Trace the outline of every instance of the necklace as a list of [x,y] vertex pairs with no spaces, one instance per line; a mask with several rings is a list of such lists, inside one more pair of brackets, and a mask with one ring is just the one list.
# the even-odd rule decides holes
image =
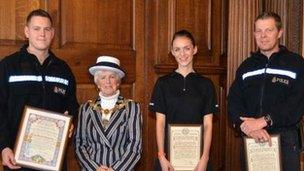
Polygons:
[[117,105],[116,103],[115,106],[113,108],[109,109],[103,109],[99,104],[97,110],[97,111],[101,112],[101,113],[106,115],[111,114],[116,111],[119,107],[118,103]]
[[97,103],[92,102],[91,100],[90,105],[91,106],[94,108],[92,109],[98,111],[98,112],[106,115],[114,113],[117,110],[119,110],[123,108],[130,100],[118,100],[116,104],[115,104],[113,108],[109,109],[106,109],[102,108],[100,104],[96,102]]
[[[97,111],[97,112],[102,114],[107,115],[111,114],[117,111],[118,110],[122,109],[129,101],[133,101],[129,99],[123,100],[125,99],[119,99],[113,108],[109,109],[103,109],[100,104],[101,103],[95,102],[94,102],[90,100],[89,103],[93,110]],[[109,123],[109,119],[102,119],[101,124],[102,122],[102,127],[103,125],[104,129],[106,129]]]

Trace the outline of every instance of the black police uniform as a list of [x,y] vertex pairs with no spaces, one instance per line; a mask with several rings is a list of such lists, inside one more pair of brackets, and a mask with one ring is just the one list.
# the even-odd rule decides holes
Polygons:
[[[24,45],[21,50],[11,55],[4,58],[0,63],[0,133],[0,151],[7,147],[13,149],[20,122],[25,105],[31,106],[62,113],[68,111],[71,116],[76,114],[79,106],[76,97],[76,84],[75,79],[68,65],[62,60],[58,58],[50,51],[48,56],[42,65],[38,61],[37,57],[32,54],[28,53],[27,49],[28,45]],[[22,170],[27,170],[29,169],[22,168]]]
[[259,52],[254,53],[241,64],[236,73],[236,77],[230,89],[228,97],[228,114],[234,125],[238,130],[242,121],[240,120],[240,116],[257,118],[265,116],[269,119],[268,125],[266,129],[270,134],[281,134],[281,145],[283,169],[286,171],[294,170],[293,171],[299,170],[300,165],[299,158],[300,151],[299,146],[298,126],[304,111],[304,59],[299,55],[288,51],[284,46],[280,46],[279,52],[272,54],[269,59],[266,56]]
[[[167,153],[167,134],[168,124],[202,124],[204,115],[217,112],[218,104],[217,106],[215,89],[213,83],[208,79],[196,73],[190,73],[184,78],[180,73],[174,72],[170,74],[159,78],[156,83],[153,92],[151,99],[150,106],[150,110],[154,112],[158,112],[164,114],[166,118],[165,131],[165,153]],[[157,161],[156,165],[158,165],[155,170],[162,170],[159,168],[159,164]],[[210,168],[210,164],[208,167]]]

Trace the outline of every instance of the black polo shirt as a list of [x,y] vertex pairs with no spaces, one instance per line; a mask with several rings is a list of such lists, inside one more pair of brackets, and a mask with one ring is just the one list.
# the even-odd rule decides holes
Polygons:
[[158,112],[164,114],[166,117],[166,128],[168,124],[202,124],[204,115],[217,112],[218,106],[216,100],[216,95],[214,86],[211,80],[200,75],[196,73],[189,73],[185,78],[180,74],[174,71],[173,73],[160,77],[157,81],[155,85],[151,99],[150,106],[150,110],[154,112]]

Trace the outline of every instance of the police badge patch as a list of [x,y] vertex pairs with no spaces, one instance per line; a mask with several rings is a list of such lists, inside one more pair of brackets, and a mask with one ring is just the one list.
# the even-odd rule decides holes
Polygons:
[[56,86],[55,86],[53,90],[55,92],[53,93],[65,95],[66,91],[66,89]]
[[272,80],[273,83],[280,82],[278,83],[282,83],[288,85],[289,85],[289,80],[287,79],[285,79],[277,77],[273,77]]

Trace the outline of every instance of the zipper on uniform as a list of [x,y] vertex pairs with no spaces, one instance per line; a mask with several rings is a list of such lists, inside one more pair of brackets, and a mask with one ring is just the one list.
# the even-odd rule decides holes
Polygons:
[[[44,103],[43,101],[44,108],[46,106],[46,102],[47,96],[46,88],[45,84],[46,86],[45,76],[46,76],[44,72],[42,78],[43,78],[42,82],[43,90],[43,99]],[[46,66],[44,67],[43,68],[44,71],[46,71],[46,69],[50,66],[51,62],[51,60],[48,60],[50,61],[46,61],[48,62]]]
[[42,84],[43,93],[43,97],[42,101],[43,99],[42,105],[44,109],[46,106],[46,91],[45,80],[45,76],[42,72],[42,67],[40,63],[36,63],[36,66],[38,70],[41,77],[42,77],[41,86]]
[[183,91],[186,91],[186,77],[184,77],[183,80]]
[[266,81],[266,75],[267,77],[266,73],[267,67],[268,69],[269,59],[267,63],[266,63],[263,75],[263,81],[261,89],[261,92],[259,106],[259,115],[262,115],[263,113],[263,100],[264,92]]

